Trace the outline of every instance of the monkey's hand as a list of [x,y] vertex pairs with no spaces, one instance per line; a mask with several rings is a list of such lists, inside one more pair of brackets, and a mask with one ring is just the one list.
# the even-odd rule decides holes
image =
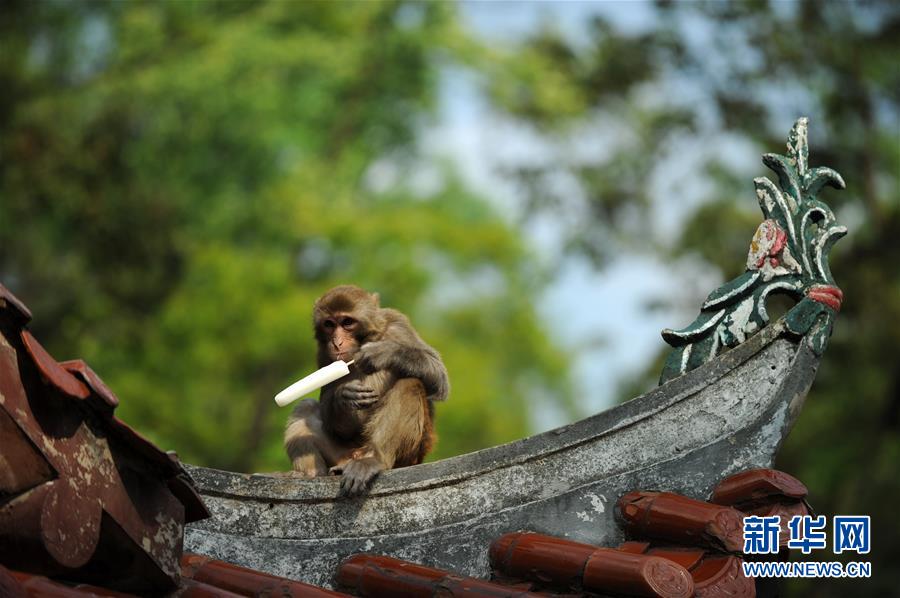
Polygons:
[[389,338],[364,344],[354,356],[356,367],[366,374],[388,370],[400,377],[418,378],[425,387],[427,398],[433,401],[440,401],[446,399],[449,393],[449,383],[446,369],[438,353],[419,339],[412,335],[416,334],[409,328],[406,340],[398,341]]
[[360,380],[353,380],[341,386],[338,395],[340,399],[348,403],[355,408],[363,408],[371,406],[378,401],[379,397],[378,393],[371,387],[366,385]]
[[355,364],[362,372],[369,373],[390,369],[395,363],[396,358],[401,353],[402,348],[398,343],[387,340],[382,340],[364,344],[359,350],[354,357]]
[[331,468],[330,473],[342,473],[340,492],[340,496],[345,497],[354,497],[365,493],[372,481],[384,468],[381,462],[377,459],[373,457],[367,457],[360,459],[352,459],[343,465]]

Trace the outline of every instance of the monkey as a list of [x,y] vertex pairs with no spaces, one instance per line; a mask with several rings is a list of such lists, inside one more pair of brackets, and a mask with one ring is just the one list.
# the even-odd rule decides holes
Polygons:
[[421,463],[436,441],[434,429],[434,402],[446,400],[450,390],[448,374],[438,352],[422,340],[406,316],[397,310],[381,307],[379,296],[352,285],[342,285],[329,290],[316,301],[313,308],[313,324],[318,366],[323,367],[337,360],[353,361],[350,374],[323,387],[318,401],[308,398],[297,405],[288,420],[284,438],[285,447],[292,464],[292,475],[311,477],[332,474],[342,474],[340,495],[350,497],[363,494],[380,471]]

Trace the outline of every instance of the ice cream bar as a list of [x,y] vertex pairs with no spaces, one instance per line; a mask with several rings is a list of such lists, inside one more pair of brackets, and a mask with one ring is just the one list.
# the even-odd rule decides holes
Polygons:
[[318,370],[296,382],[283,390],[275,396],[275,403],[282,407],[318,389],[331,382],[349,374],[349,367],[353,362],[346,363],[342,360],[338,360]]

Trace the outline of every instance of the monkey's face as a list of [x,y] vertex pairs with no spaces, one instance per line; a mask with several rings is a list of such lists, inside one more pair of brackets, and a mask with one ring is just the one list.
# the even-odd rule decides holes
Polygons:
[[352,360],[360,347],[360,340],[362,331],[360,322],[351,315],[343,313],[333,313],[323,318],[316,328],[317,336],[331,359],[347,361]]
[[345,285],[331,289],[316,301],[313,310],[313,320],[320,361],[351,360],[364,343],[377,337],[383,330],[385,325],[382,317],[377,294],[372,294],[354,286]]

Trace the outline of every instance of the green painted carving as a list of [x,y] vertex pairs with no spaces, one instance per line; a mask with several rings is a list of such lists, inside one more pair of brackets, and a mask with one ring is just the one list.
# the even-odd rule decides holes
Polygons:
[[702,305],[700,314],[690,326],[679,330],[667,329],[662,331],[663,339],[674,348],[665,363],[660,384],[697,367],[718,355],[724,348],[737,346],[769,322],[765,301],[770,294],[788,294],[799,301],[785,316],[785,324],[791,333],[805,338],[817,355],[824,351],[842,300],[842,293],[835,283],[828,264],[828,256],[833,244],[847,232],[846,227],[838,225],[831,209],[816,197],[825,184],[841,190],[846,186],[840,175],[829,167],[808,168],[807,118],[800,118],[792,127],[787,146],[787,155],[765,154],[762,162],[778,175],[778,185],[763,176],[754,180],[757,195],[764,217],[752,239],[744,273],[711,293]]

